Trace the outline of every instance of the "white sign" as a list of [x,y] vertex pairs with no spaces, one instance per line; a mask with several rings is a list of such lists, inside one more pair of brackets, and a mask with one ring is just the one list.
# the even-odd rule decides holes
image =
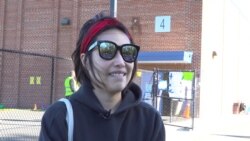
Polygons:
[[171,24],[171,16],[156,16],[155,19],[155,32],[170,32]]

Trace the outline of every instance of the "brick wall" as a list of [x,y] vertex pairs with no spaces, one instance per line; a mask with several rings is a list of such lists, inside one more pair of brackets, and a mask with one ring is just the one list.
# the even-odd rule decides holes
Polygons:
[[[99,0],[97,1],[87,0],[6,0],[0,0],[0,49],[8,49],[56,56],[65,58],[69,58],[75,47],[79,31],[83,23],[98,12],[104,10],[109,11],[109,1]],[[151,70],[156,67],[163,69],[192,69],[199,72],[200,68],[201,22],[202,2],[195,0],[153,0],[126,0],[118,2],[117,17],[129,28],[137,44],[141,46],[141,50],[146,51],[152,50],[157,51],[166,50],[170,51],[177,50],[184,50],[193,51],[193,60],[192,64],[155,64],[143,65],[139,64],[139,68]],[[46,95],[44,100],[47,105],[50,98],[50,84],[52,72],[51,61],[35,57],[34,60],[29,60],[30,57],[19,55],[12,55],[0,52],[0,66],[1,70],[0,77],[1,81],[0,86],[0,103],[4,103],[8,105],[6,98],[11,96],[14,104],[8,104],[12,106],[31,107],[32,102],[28,104],[24,104],[24,100],[20,100],[20,96],[24,95],[28,96],[41,95]],[[72,63],[69,61],[56,60],[54,66],[54,74],[53,83],[55,84],[53,91],[52,101],[63,96],[63,81],[65,76],[72,68]],[[154,33],[154,22],[155,16],[160,16],[162,15],[171,16],[171,32],[165,33]],[[42,76],[42,81],[46,87],[40,86],[34,94],[33,89],[28,82],[29,76]],[[70,25],[61,26],[60,21],[64,18],[70,19]],[[139,26],[134,27],[132,22],[133,18],[139,19]],[[33,71],[31,66],[37,66]],[[36,63],[40,61],[40,66]],[[34,98],[32,101],[36,101]]]
[[[157,64],[145,65],[139,65],[140,68],[147,69],[151,69],[151,70],[155,67],[166,69],[191,69],[200,70],[200,64],[201,26],[201,9],[202,5],[201,1],[189,0],[175,1],[171,0],[165,1],[155,1],[147,0],[137,1],[131,0],[129,1],[118,1],[118,16],[127,26],[132,28],[132,21],[131,23],[133,17],[140,19],[140,31],[136,31],[134,32],[131,30],[137,44],[141,45],[141,50],[146,51],[151,51],[149,50],[158,51],[166,51],[181,50],[185,50],[194,51],[193,60],[192,64],[185,65],[173,64],[167,64],[161,65]],[[155,16],[163,16],[161,15],[171,16],[171,32],[157,33],[154,30],[154,24]]]

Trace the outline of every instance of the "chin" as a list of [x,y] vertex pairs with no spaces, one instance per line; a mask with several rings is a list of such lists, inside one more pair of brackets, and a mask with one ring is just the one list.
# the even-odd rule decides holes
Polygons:
[[114,93],[118,93],[124,90],[125,86],[121,85],[117,86],[119,85],[114,85],[109,89]]

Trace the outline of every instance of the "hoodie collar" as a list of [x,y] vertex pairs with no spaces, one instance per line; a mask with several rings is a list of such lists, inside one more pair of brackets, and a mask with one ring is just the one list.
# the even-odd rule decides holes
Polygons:
[[[93,91],[93,87],[91,85],[87,84],[82,84],[82,85],[78,91],[74,94],[72,95],[71,99],[78,102],[84,106],[85,106],[97,112],[98,113],[103,112],[107,112],[103,107],[95,95]],[[138,105],[141,100],[142,94],[141,95],[141,90],[138,85],[134,84],[136,83],[131,83],[128,87],[126,91],[122,92],[122,100],[119,106],[115,112],[115,113],[113,114],[122,112],[128,109],[137,105]]]

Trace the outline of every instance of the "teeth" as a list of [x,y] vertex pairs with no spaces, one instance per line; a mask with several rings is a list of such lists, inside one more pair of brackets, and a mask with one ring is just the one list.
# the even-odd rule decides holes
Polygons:
[[121,73],[118,72],[116,73],[111,73],[112,76],[124,76],[126,74],[124,73],[123,73],[119,72]]

